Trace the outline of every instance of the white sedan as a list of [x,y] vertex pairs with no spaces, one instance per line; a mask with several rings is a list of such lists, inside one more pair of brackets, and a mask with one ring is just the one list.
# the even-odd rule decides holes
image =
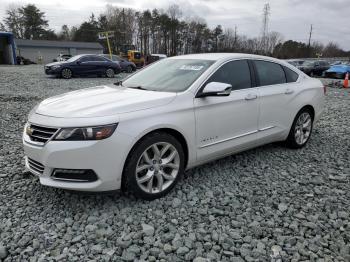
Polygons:
[[319,80],[311,78],[287,63],[273,58],[244,54],[220,54],[216,53],[179,56],[161,60],[132,75],[116,85],[88,88],[60,95],[44,100],[31,111],[23,134],[26,168],[39,177],[41,184],[64,189],[92,191],[126,190],[143,199],[153,199],[161,197],[171,190],[179,180],[185,170],[219,158],[275,141],[284,141],[287,146],[293,148],[301,148],[308,142],[315,122],[319,119],[324,107],[324,87]]

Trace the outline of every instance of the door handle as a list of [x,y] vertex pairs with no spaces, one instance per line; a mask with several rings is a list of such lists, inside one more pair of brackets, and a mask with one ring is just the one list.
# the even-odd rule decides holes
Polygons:
[[285,94],[290,94],[294,93],[294,90],[290,89],[286,89],[285,92]]
[[248,94],[245,98],[245,100],[252,100],[257,99],[257,95],[255,94],[250,94],[252,93]]

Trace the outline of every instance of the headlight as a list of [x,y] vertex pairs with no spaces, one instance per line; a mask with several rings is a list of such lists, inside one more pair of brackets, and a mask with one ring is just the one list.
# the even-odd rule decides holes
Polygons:
[[58,133],[53,139],[54,140],[63,141],[73,141],[94,140],[100,140],[105,139],[111,136],[115,130],[117,126],[117,124],[111,124],[113,125],[100,126],[92,127],[70,128],[65,128],[61,129]]
[[61,65],[55,65],[50,68],[54,70],[61,67]]

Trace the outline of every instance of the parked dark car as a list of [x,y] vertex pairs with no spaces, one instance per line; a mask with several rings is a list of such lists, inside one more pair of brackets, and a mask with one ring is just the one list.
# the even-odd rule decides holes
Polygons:
[[71,58],[66,61],[56,62],[45,65],[45,73],[49,75],[53,75],[68,79],[74,76],[85,76],[90,75],[105,76],[111,79],[116,74],[121,73],[121,68],[119,64],[114,62],[99,55],[78,55]]
[[324,71],[328,70],[330,68],[330,64],[328,62],[324,61],[305,61],[302,65],[298,66],[297,67],[302,71],[308,75],[311,76],[322,76]]
[[[116,55],[112,55],[112,61],[115,62],[119,63],[120,66],[122,71],[125,72],[130,73],[134,71],[136,71],[136,65],[134,63],[120,57]],[[106,57],[104,58],[110,59],[110,55],[108,54],[103,54],[100,56]]]

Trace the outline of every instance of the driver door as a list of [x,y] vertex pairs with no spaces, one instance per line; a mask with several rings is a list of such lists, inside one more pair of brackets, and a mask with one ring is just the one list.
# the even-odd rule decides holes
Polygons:
[[211,82],[218,82],[232,84],[232,93],[228,96],[209,96],[194,99],[194,107],[196,123],[196,132],[197,158],[199,162],[217,158],[223,155],[232,153],[249,148],[254,146],[256,142],[258,129],[258,92],[252,77],[249,64],[247,60],[237,60],[228,62],[220,67],[206,82],[201,89],[207,84]]

